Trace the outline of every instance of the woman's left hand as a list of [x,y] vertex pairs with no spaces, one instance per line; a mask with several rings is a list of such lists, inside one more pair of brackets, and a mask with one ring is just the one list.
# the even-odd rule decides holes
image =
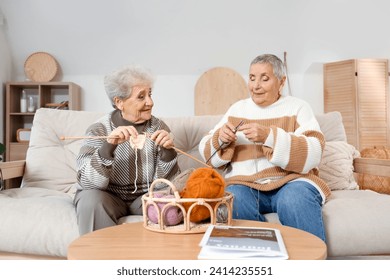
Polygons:
[[249,123],[242,125],[239,129],[245,136],[248,140],[257,143],[264,143],[268,136],[270,132],[270,128],[259,124],[257,123]]
[[156,144],[157,145],[161,146],[167,149],[169,149],[173,148],[174,144],[174,140],[171,134],[168,132],[164,130],[156,130],[150,137],[150,139],[154,141]]

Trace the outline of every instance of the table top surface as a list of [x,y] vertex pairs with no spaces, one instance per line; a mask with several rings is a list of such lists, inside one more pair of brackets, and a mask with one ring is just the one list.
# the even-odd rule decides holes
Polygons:
[[[84,235],[72,242],[68,248],[68,259],[101,260],[128,260],[132,259],[141,260],[159,260],[168,259],[187,260],[196,259],[200,251],[199,245],[204,233],[184,234],[164,233],[152,231],[145,228],[142,222],[138,222],[119,225],[95,231]],[[291,260],[326,259],[327,253],[326,244],[319,238],[307,232],[290,227],[264,222],[237,220],[233,220],[233,226],[249,226],[275,228],[280,230],[288,253]]]

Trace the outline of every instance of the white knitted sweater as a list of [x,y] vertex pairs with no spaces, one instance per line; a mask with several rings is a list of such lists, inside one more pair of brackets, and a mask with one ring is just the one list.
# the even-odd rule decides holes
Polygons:
[[306,180],[313,184],[320,192],[324,201],[330,194],[330,190],[326,183],[318,177],[318,171],[317,167],[320,163],[325,143],[324,137],[310,106],[303,100],[290,96],[286,97],[282,96],[278,101],[266,107],[261,107],[255,104],[251,98],[239,101],[232,105],[217,125],[200,141],[199,150],[205,161],[220,147],[219,131],[223,124],[229,121],[236,126],[242,119],[246,123],[256,122],[269,127],[271,131],[264,143],[254,143],[248,140],[242,132],[237,132],[237,140],[225,146],[211,158],[210,163],[217,168],[224,168],[225,177],[227,185],[240,184],[264,191],[274,190],[293,180]]

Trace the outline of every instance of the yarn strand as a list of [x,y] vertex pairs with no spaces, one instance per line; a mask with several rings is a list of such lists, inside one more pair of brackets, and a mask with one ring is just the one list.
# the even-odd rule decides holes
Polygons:
[[136,172],[135,173],[134,186],[135,188],[133,192],[131,193],[133,194],[137,191],[137,187],[138,173],[138,150],[134,145],[135,159],[135,168]]
[[[132,191],[133,195],[138,189],[137,185],[138,175],[138,149],[134,142],[132,142],[134,145],[133,150],[134,148],[135,156],[135,173],[134,186],[135,188],[133,192]],[[145,148],[146,166],[146,176],[147,186],[148,192],[150,187],[149,176],[149,171],[148,154],[148,150],[149,149]],[[130,143],[132,140],[132,138],[130,138]]]
[[149,171],[148,156],[148,150],[146,147],[145,151],[146,157],[146,169],[147,167],[146,171],[147,187],[149,193]]

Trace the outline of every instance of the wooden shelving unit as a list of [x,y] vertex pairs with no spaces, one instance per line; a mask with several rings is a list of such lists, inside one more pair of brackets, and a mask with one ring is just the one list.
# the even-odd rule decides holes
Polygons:
[[6,87],[5,114],[5,146],[6,144],[5,160],[8,161],[20,160],[25,159],[27,149],[29,144],[28,141],[18,141],[17,136],[17,131],[20,129],[26,130],[31,129],[35,112],[21,112],[21,108],[20,101],[24,91],[29,98],[31,95],[34,101],[35,109],[51,106],[54,104],[59,104],[62,102],[68,102],[67,107],[63,107],[60,109],[81,110],[80,97],[80,88],[77,84],[70,82],[47,82],[43,83],[31,82],[7,82]]

